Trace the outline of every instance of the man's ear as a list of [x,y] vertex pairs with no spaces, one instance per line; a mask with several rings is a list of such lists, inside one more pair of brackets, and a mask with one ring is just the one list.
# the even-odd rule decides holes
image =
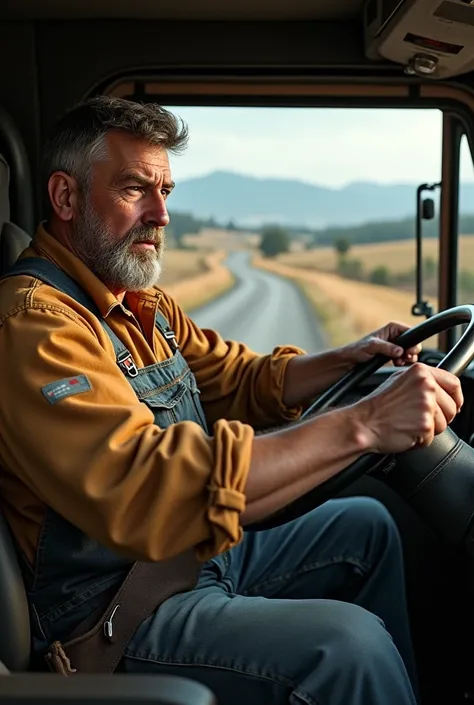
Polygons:
[[50,177],[48,183],[48,191],[50,203],[53,210],[60,220],[66,222],[71,220],[77,211],[79,190],[77,182],[75,178],[61,171],[56,171]]

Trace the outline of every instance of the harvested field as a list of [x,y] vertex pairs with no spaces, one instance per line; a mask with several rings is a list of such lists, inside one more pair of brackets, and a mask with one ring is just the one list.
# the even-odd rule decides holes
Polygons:
[[260,240],[260,235],[253,233],[242,233],[224,229],[214,228],[204,228],[197,234],[184,235],[183,241],[186,245],[199,248],[204,248],[214,250],[218,249],[233,250],[252,248],[258,247]]
[[[397,241],[384,243],[356,245],[350,248],[347,258],[360,260],[367,271],[381,265],[386,266],[394,273],[404,272],[411,269],[415,266],[415,244],[414,240]],[[333,247],[323,247],[318,249],[287,253],[279,256],[278,261],[289,266],[307,269],[316,269],[324,271],[335,271],[337,266],[337,256]],[[460,239],[459,249],[461,268],[469,263],[469,269],[474,269],[474,235],[463,235]],[[432,257],[436,262],[438,258],[438,239],[424,239],[423,244],[423,258]]]
[[[222,294],[233,286],[234,278],[230,271],[221,263],[227,254],[223,251],[209,253],[174,250],[165,253],[165,266],[168,259],[168,282],[164,276],[160,279],[160,286],[169,294],[188,312],[201,306]],[[186,257],[180,258],[180,254],[187,255],[196,255],[195,260]],[[172,251],[174,255],[169,263],[168,256]],[[184,272],[189,273],[185,277]]]
[[[342,345],[373,331],[391,320],[400,320],[411,326],[422,320],[411,315],[410,311],[414,300],[414,294],[387,287],[350,280],[329,272],[311,271],[289,266],[280,261],[267,260],[259,257],[254,259],[254,265],[259,266],[292,279],[302,288],[314,306],[324,325],[333,346]],[[426,346],[431,345],[428,340]]]
[[208,251],[198,250],[194,251],[192,250],[166,249],[164,254],[163,265],[163,271],[160,280],[160,284],[166,287],[170,284],[182,281],[206,271],[206,265],[205,260],[208,255]]

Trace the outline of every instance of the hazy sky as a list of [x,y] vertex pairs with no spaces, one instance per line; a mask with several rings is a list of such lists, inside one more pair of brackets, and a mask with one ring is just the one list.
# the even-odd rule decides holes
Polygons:
[[[261,177],[294,178],[317,184],[339,187],[353,181],[370,181],[382,183],[435,181],[440,179],[441,147],[441,114],[438,110],[330,109],[187,107],[169,107],[187,122],[190,130],[190,142],[186,154],[172,158],[173,175],[178,184],[180,179],[201,175],[217,170],[226,170]],[[461,170],[463,180],[474,180],[474,171],[467,147],[464,145]]]

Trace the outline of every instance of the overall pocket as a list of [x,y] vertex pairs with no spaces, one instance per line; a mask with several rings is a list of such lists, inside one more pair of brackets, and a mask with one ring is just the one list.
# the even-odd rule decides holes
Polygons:
[[141,399],[150,409],[154,415],[156,424],[161,428],[165,428],[180,421],[188,420],[183,413],[182,403],[188,391],[187,387],[182,380],[181,382],[166,389],[162,390]]

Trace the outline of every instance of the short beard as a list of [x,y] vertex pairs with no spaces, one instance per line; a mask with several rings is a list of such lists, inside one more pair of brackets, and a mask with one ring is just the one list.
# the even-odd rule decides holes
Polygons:
[[[111,289],[131,291],[139,291],[154,286],[158,281],[162,271],[161,262],[164,246],[164,227],[141,226],[131,229],[122,240],[118,241],[109,228],[92,208],[91,204],[85,200],[75,225],[74,236],[74,246],[77,254],[93,273]],[[155,250],[135,251],[131,248],[135,242],[155,242]]]

